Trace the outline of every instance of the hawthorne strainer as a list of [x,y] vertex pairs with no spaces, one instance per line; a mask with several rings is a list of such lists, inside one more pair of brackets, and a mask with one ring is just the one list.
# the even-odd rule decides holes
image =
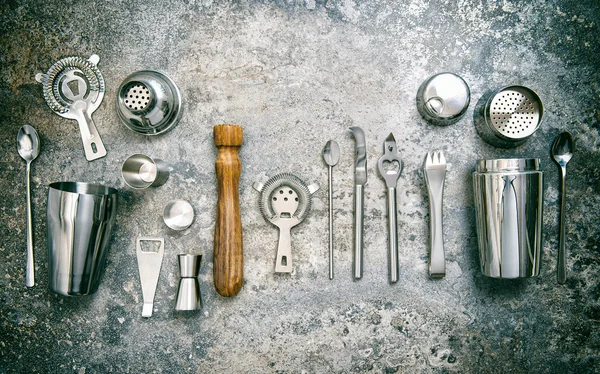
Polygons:
[[259,204],[261,212],[265,218],[267,220],[279,228],[279,239],[275,272],[280,273],[292,273],[291,235],[291,228],[297,225],[306,218],[310,210],[312,202],[311,195],[319,189],[319,185],[315,183],[308,186],[298,177],[290,173],[282,173],[272,177],[264,184],[256,182],[253,186],[254,189],[261,193]]
[[543,116],[543,105],[539,95],[528,87],[514,85],[505,87],[482,99],[485,103],[479,111],[475,110],[475,122],[478,133],[487,143],[500,148],[511,148],[523,144],[540,127]]
[[105,83],[102,75],[97,66],[100,59],[98,55],[93,55],[88,59],[77,56],[66,57],[60,60],[50,67],[47,73],[39,73],[34,77],[43,87],[43,93],[49,107],[58,115],[65,118],[77,120],[79,126],[86,159],[92,161],[106,156],[106,150],[94,123],[92,119],[92,114],[101,104],[105,91]]

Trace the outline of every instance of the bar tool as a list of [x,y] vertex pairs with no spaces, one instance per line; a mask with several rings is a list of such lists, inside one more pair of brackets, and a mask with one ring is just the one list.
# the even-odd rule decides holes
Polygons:
[[170,201],[165,207],[163,213],[163,219],[166,225],[173,230],[179,231],[187,229],[192,223],[194,219],[194,211],[192,205],[188,201],[179,199]]
[[329,279],[332,280],[334,276],[334,268],[333,264],[334,258],[333,247],[333,189],[332,176],[333,168],[339,161],[340,154],[339,145],[333,140],[329,140],[326,144],[323,150],[323,156],[324,160],[328,166],[328,178],[329,186],[328,184],[329,200]]
[[[136,251],[141,285],[143,298],[143,302],[142,317],[152,317],[154,298],[157,286],[164,253],[164,238],[150,237],[139,236],[136,241]],[[153,242],[158,243],[158,247],[157,251],[149,250],[145,252],[142,248],[142,242]]]
[[537,93],[526,87],[514,85],[505,87],[491,94],[484,95],[474,112],[474,122],[478,133],[482,139],[492,146],[502,148],[511,148],[523,144],[540,127],[543,116],[543,104]]
[[34,78],[43,85],[43,94],[49,107],[57,114],[65,118],[78,120],[86,158],[89,162],[106,156],[106,151],[92,118],[92,114],[101,104],[105,91],[105,85],[103,77],[97,67],[100,57],[94,54],[88,60],[76,56],[63,58],[52,65],[46,74],[38,73]]
[[187,311],[200,310],[202,307],[202,302],[198,277],[202,259],[202,255],[188,254],[178,254],[178,263],[180,274],[180,278],[176,300],[175,311]]
[[49,284],[50,290],[58,294],[66,296],[78,296],[91,294],[97,291],[100,281],[100,276],[106,262],[112,230],[116,220],[118,193],[116,189],[96,184],[69,182],[57,182],[49,185],[47,209],[47,229]]
[[567,279],[565,239],[566,234],[565,231],[566,197],[566,168],[567,164],[572,158],[574,150],[574,140],[569,132],[563,132],[555,138],[551,151],[553,159],[561,167],[561,188],[560,211],[560,217],[559,244],[557,268],[557,280],[559,284],[565,284]]
[[470,91],[466,82],[460,76],[447,72],[434,75],[423,82],[418,90],[416,98],[417,108],[422,117],[430,123],[434,125],[444,126],[452,124],[458,121],[464,114],[468,108],[470,101]]
[[243,128],[237,125],[229,124],[213,126],[214,143],[218,150],[215,166],[218,185],[218,196],[214,237],[214,267],[213,274],[215,287],[218,293],[223,296],[236,296],[243,285],[243,248],[242,229],[239,200],[239,183],[242,167],[238,152],[243,142]]
[[428,152],[424,164],[424,171],[427,188],[428,189],[430,218],[430,242],[429,265],[429,275],[433,278],[442,278],[446,275],[445,268],[445,255],[443,237],[443,194],[446,171],[446,161],[443,151],[436,151],[432,152]]
[[261,212],[266,220],[279,228],[279,238],[276,262],[275,272],[280,273],[292,273],[291,237],[291,228],[297,225],[305,219],[309,213],[312,202],[312,196],[319,188],[318,184],[312,184],[308,186],[298,177],[290,173],[283,173],[271,177],[264,185],[260,183],[254,183],[253,188],[260,192],[259,206]]
[[495,278],[520,278],[537,276],[539,271],[542,237],[543,172],[539,170],[539,159],[506,159],[478,160],[477,169],[473,174],[474,193],[476,213],[477,232],[479,245],[481,270],[484,275]]
[[356,155],[355,166],[354,189],[354,246],[353,275],[355,280],[361,279],[363,272],[363,232],[364,210],[364,186],[367,180],[367,167],[366,144],[364,132],[360,127],[351,127],[350,129],[355,139]]
[[397,216],[396,189],[397,183],[402,171],[402,161],[398,153],[396,140],[391,132],[384,142],[384,154],[378,159],[378,171],[386,183],[387,189],[387,203],[388,225],[388,261],[389,279],[390,283],[396,283],[399,277],[398,262],[397,224]]
[[169,168],[161,159],[155,159],[143,154],[134,154],[126,159],[122,166],[122,170],[121,171],[124,182],[130,187],[134,189],[144,189],[150,187],[157,187],[163,185],[169,179]]
[[26,208],[27,220],[26,224],[27,230],[27,242],[26,278],[25,283],[27,287],[32,287],[35,285],[34,266],[33,230],[32,208],[30,180],[31,168],[31,163],[38,157],[41,147],[38,133],[31,125],[24,125],[19,131],[17,135],[17,146],[19,155],[26,161],[26,184],[27,204]]
[[121,84],[117,92],[116,103],[117,113],[123,124],[134,132],[144,135],[158,135],[163,134],[175,127],[182,117],[183,109],[181,93],[171,78],[157,71],[143,70],[129,75]]

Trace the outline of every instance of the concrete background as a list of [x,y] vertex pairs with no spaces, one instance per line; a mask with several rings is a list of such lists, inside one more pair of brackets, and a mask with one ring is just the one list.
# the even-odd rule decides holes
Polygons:
[[[597,1],[332,1],[112,1],[49,1],[5,1],[0,8],[0,372],[330,373],[370,372],[437,373],[583,373],[600,371],[599,193],[600,179],[600,60],[599,5]],[[477,158],[540,157],[545,174],[543,258],[539,278],[504,282],[483,277],[479,271],[471,178]],[[48,291],[45,209],[48,183],[65,180],[102,183],[120,189],[120,207],[106,268],[99,291],[91,297],[62,298]],[[243,165],[240,192],[244,236],[245,284],[237,298],[218,297],[212,284],[212,244],[216,198],[212,125],[235,122],[245,128],[245,142],[240,154]],[[105,159],[86,162],[76,123],[51,113],[34,78],[64,56],[98,54],[107,89],[104,101],[93,117],[109,154]],[[128,74],[141,69],[155,69],[170,75],[184,93],[185,113],[178,127],[162,137],[142,137],[125,128],[116,117],[115,98],[118,85]],[[494,149],[479,138],[473,125],[473,107],[485,92],[510,84],[523,84],[539,92],[546,110],[543,126],[525,145],[511,150]],[[292,231],[294,271],[291,275],[273,274],[278,231],[260,215],[252,183],[286,170],[321,186],[308,219]],[[469,83],[473,100],[463,120],[449,127],[433,127],[420,118],[415,105],[416,89],[426,77],[444,70],[458,73]],[[447,276],[434,282],[427,277],[429,206],[421,166],[427,150],[443,149],[450,164],[446,180],[444,208]],[[400,281],[392,286],[387,283],[387,241],[384,184],[375,167],[388,133],[394,132],[405,167],[398,184]],[[369,166],[366,199],[364,280],[354,282],[351,276],[354,142],[346,128],[360,125],[366,133]],[[32,170],[37,285],[30,290],[24,286],[25,248],[25,163],[16,152],[16,131],[28,122],[40,132],[43,149]],[[556,259],[558,240],[559,170],[548,154],[554,137],[567,129],[576,139],[576,153],[568,169],[568,284],[556,284]],[[134,244],[137,235],[163,236],[167,243],[152,318],[141,318],[142,302]],[[177,281],[176,254],[185,252],[204,254],[200,279],[205,309],[188,315],[173,312]],[[137,193],[127,188],[120,177],[120,165],[131,154],[140,152],[165,160],[171,166],[171,177],[164,186]],[[320,153],[329,138],[339,141],[342,161],[334,169],[336,278],[328,280],[328,235],[327,170]],[[189,199],[197,212],[194,224],[182,233],[168,230],[160,216],[165,203],[174,198]]]

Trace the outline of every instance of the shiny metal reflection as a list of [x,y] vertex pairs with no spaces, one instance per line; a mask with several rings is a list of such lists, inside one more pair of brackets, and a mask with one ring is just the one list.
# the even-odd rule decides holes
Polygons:
[[178,260],[179,268],[181,277],[176,300],[176,311],[185,311],[198,310],[202,308],[202,303],[198,278],[202,257],[202,255],[186,254],[178,254]]
[[124,161],[121,172],[124,182],[130,187],[134,189],[144,189],[150,187],[157,187],[163,185],[169,179],[169,170],[167,165],[161,159],[155,159],[143,154],[134,154]]
[[118,193],[116,189],[101,185],[71,182],[57,182],[49,185],[47,212],[47,230],[49,273],[49,287],[51,291],[64,296],[75,296],[91,294],[97,291],[100,280],[100,276],[106,261],[112,229],[116,220],[117,202]]
[[478,160],[477,171],[473,173],[474,191],[481,271],[486,276],[497,278],[519,278],[537,276],[539,271],[541,249],[543,186],[543,174],[539,169],[539,159],[499,159],[495,160]]

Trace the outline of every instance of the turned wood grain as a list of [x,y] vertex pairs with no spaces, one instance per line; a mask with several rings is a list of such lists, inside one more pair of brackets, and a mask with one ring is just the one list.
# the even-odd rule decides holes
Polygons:
[[234,296],[240,291],[243,281],[243,250],[242,231],[239,201],[239,180],[242,168],[238,153],[243,141],[243,127],[236,125],[225,124],[213,126],[214,143],[218,149],[218,154],[215,165],[218,185],[218,197],[214,241],[214,284],[218,293],[223,296]]

